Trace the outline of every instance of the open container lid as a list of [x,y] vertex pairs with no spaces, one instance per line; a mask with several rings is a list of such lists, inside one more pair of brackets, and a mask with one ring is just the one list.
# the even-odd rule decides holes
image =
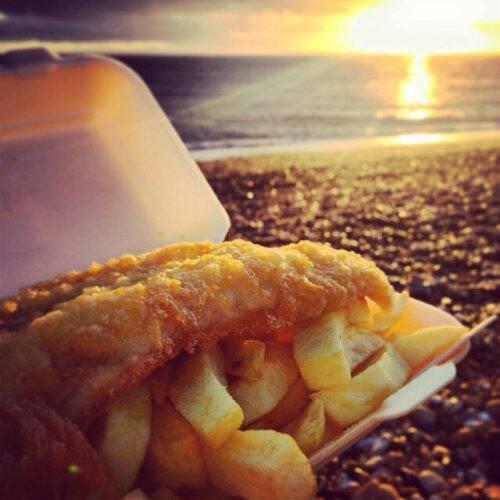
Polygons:
[[113,59],[87,55],[59,57],[42,48],[9,52],[0,56],[0,243],[0,297],[15,293],[18,288],[71,270],[84,268],[94,261],[102,262],[125,253],[141,253],[172,242],[210,240],[216,242],[223,240],[230,226],[227,214],[172,126],[147,87],[133,71]]

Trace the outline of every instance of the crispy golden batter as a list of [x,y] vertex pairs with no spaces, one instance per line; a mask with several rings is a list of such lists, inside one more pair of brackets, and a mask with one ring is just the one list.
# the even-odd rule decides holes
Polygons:
[[[391,289],[384,275],[374,264],[351,252],[334,250],[328,246],[306,242],[275,249],[264,248],[242,240],[222,244],[174,245],[163,251],[169,255],[186,252],[190,255],[203,254],[194,259],[176,260],[168,259],[165,264],[143,265],[149,256],[143,256],[116,280],[101,287],[95,282],[93,287],[69,301],[53,304],[53,310],[33,320],[22,333],[6,334],[0,348],[0,394],[9,393],[16,397],[39,394],[64,416],[85,427],[114,395],[184,349],[192,350],[197,344],[209,344],[226,335],[260,336],[299,321],[317,317],[327,309],[342,307],[349,301],[366,295],[383,305],[389,300]],[[102,268],[99,273],[106,276],[107,268]]]
[[118,259],[111,259],[105,264],[94,263],[88,268],[82,271],[72,271],[48,281],[43,282],[20,289],[16,296],[0,299],[0,328],[15,330],[22,328],[26,323],[50,310],[55,304],[73,299],[84,291],[96,287],[104,289],[110,289],[120,286],[126,286],[137,282],[160,267],[188,259],[196,258],[213,248],[212,243],[184,243],[162,247],[150,252],[136,256],[128,254],[124,255]]
[[[79,273],[67,275],[23,291],[17,298],[8,300],[17,306],[4,307],[3,324],[11,330],[0,337],[0,409],[8,403],[37,399],[84,430],[107,405],[125,388],[145,377],[153,370],[184,350],[191,352],[198,346],[207,346],[228,335],[266,338],[277,330],[297,322],[318,317],[326,310],[340,308],[352,300],[366,296],[383,306],[389,305],[392,289],[385,276],[374,264],[351,252],[333,249],[326,245],[305,242],[272,249],[240,241],[218,244],[205,243],[173,245],[136,258],[129,257]],[[24,326],[13,332],[14,325]]]

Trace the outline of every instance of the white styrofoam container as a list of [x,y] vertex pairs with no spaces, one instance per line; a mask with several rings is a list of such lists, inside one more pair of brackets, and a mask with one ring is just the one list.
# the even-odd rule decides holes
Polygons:
[[20,287],[75,269],[85,268],[93,261],[102,262],[125,253],[140,253],[168,243],[183,241],[223,240],[229,227],[228,216],[169,121],[141,79],[126,66],[112,59],[94,56],[60,58],[41,48],[8,53],[0,59],[0,297],[14,293]]
[[[126,252],[140,253],[170,242],[208,240],[222,242],[229,228],[228,216],[170,123],[142,81],[127,66],[108,58],[87,55],[60,58],[42,49],[10,53],[0,58],[0,297],[14,292],[20,287],[75,268],[80,270],[93,261],[101,262]],[[443,353],[382,404],[379,409],[341,434],[309,458],[315,470],[386,420],[404,415],[452,380],[456,375],[455,365],[467,354],[471,338],[495,318],[491,318],[472,330],[458,343]],[[404,320],[406,329],[413,330],[430,326],[460,324],[455,318],[433,306],[411,299]]]

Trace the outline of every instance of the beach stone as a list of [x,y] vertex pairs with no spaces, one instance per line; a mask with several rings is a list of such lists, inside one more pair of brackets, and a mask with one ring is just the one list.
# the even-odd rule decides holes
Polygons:
[[438,394],[434,394],[429,400],[429,406],[434,409],[440,409],[443,405],[443,401],[444,403],[442,396]]
[[372,448],[375,440],[375,436],[369,436],[365,438],[364,438],[357,442],[354,446],[357,449],[362,452],[372,452]]
[[398,451],[405,451],[408,447],[408,441],[407,437],[403,434],[396,436],[392,439],[390,446],[390,449]]
[[397,500],[401,498],[395,488],[389,484],[380,483],[372,480],[364,485],[355,492],[352,498],[354,500]]
[[467,467],[472,465],[474,461],[473,457],[468,449],[464,448],[460,448],[456,450],[455,450],[453,454],[453,460],[457,462],[459,465]]
[[463,447],[468,445],[474,442],[476,438],[475,433],[471,428],[467,427],[462,427],[457,431],[452,434],[450,441],[451,446],[456,447]]
[[450,452],[447,448],[441,445],[435,445],[432,450],[432,454],[435,459],[441,461],[445,458],[449,456]]
[[415,485],[419,484],[419,480],[418,475],[414,470],[408,467],[403,466],[400,471],[400,473],[405,482],[411,485]]
[[500,499],[500,486],[496,485],[492,485],[484,490],[487,499],[496,500]]
[[357,481],[361,483],[363,483],[370,479],[370,474],[358,466],[356,466],[351,473],[353,478]]
[[393,480],[393,474],[390,469],[389,469],[385,467],[381,467],[376,470],[372,473],[372,478],[379,480],[380,482],[384,482],[391,483]]
[[409,500],[424,500],[424,496],[423,498],[419,493],[413,493],[409,498]]
[[494,428],[489,430],[485,437],[485,452],[487,457],[491,460],[500,460],[500,428]]
[[470,487],[466,486],[462,486],[454,492],[451,498],[454,500],[473,500],[478,497],[476,497],[473,490]]
[[453,396],[445,401],[443,407],[443,413],[448,416],[450,415],[454,415],[458,413],[462,410],[463,406],[463,404],[457,397]]
[[487,402],[485,408],[488,413],[494,418],[498,420],[500,420],[500,398],[494,398],[496,399],[492,399]]
[[385,461],[387,466],[394,472],[398,471],[404,463],[405,461],[405,457],[403,453],[398,451],[391,451],[386,454]]
[[343,495],[349,496],[353,495],[360,485],[357,481],[349,480],[340,483],[337,488],[338,493],[339,493]]
[[433,460],[427,464],[427,468],[441,475],[445,473],[445,470],[442,464],[439,462],[435,460]]
[[372,454],[376,455],[384,453],[388,448],[391,442],[390,437],[391,436],[383,435],[382,436],[378,436],[373,442],[371,450]]
[[466,481],[470,484],[476,483],[477,481],[481,481],[485,479],[485,475],[481,471],[477,469],[471,468],[472,469],[468,469],[465,473],[465,477]]
[[365,461],[364,466],[364,468],[368,471],[373,471],[378,468],[384,465],[385,461],[383,457],[379,455],[374,455]]
[[431,470],[423,470],[418,477],[420,485],[427,494],[431,494],[438,493],[448,488],[448,485],[444,478],[439,474]]
[[431,410],[427,408],[423,407],[418,407],[420,408],[415,409],[412,415],[413,419],[417,425],[421,428],[425,430],[432,430],[436,423],[437,419],[435,413]]

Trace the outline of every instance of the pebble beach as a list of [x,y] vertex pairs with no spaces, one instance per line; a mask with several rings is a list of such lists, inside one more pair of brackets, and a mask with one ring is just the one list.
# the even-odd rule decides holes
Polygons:
[[[413,297],[443,308],[469,327],[499,311],[498,291],[500,282],[499,245],[500,213],[500,142],[487,144],[470,144],[457,147],[427,146],[345,152],[287,153],[201,162],[200,166],[229,214],[232,224],[228,238],[244,238],[267,246],[280,245],[305,239],[330,243],[333,247],[356,251],[373,260],[381,267],[397,290],[408,289]],[[459,364],[457,377],[450,385],[408,416],[386,423],[323,468],[317,475],[320,498],[372,499],[500,499],[500,341],[498,320],[473,340],[470,354]]]

